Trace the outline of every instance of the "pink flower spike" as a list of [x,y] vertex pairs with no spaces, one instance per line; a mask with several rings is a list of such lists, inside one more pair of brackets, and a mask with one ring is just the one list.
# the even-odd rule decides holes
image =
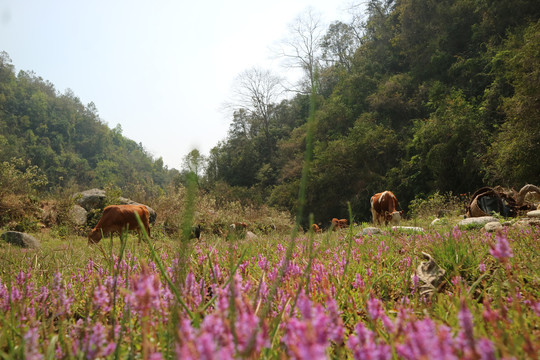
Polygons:
[[501,261],[514,256],[512,250],[509,245],[508,240],[506,237],[499,233],[496,236],[496,243],[494,247],[493,248],[489,250],[492,256]]

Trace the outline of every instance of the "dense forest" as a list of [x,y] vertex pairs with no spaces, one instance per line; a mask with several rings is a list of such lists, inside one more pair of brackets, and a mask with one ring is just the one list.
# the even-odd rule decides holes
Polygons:
[[[207,181],[211,187],[221,183],[251,189],[251,195],[280,208],[292,209],[296,206],[307,134],[313,133],[313,158],[308,178],[306,214],[313,212],[316,221],[326,222],[334,216],[347,216],[347,202],[358,220],[369,220],[369,199],[372,194],[387,189],[394,190],[404,208],[412,199],[436,192],[458,194],[472,192],[484,185],[499,185],[519,188],[526,183],[540,183],[540,7],[535,0],[506,1],[462,0],[443,1],[437,0],[389,0],[367,2],[367,14],[357,14],[351,23],[334,22],[318,36],[317,22],[310,16],[300,20],[295,28],[298,42],[293,43],[294,58],[305,73],[304,86],[291,98],[278,102],[271,102],[276,83],[270,74],[252,70],[243,74],[240,85],[249,101],[236,108],[227,139],[213,148],[208,159]],[[308,122],[310,90],[315,90],[315,110],[312,124]]]
[[[230,128],[226,138],[214,147],[206,158],[196,151],[186,156],[186,169],[200,174],[199,184],[202,190],[255,204],[265,204],[295,212],[308,139],[313,145],[307,184],[306,214],[313,213],[316,222],[324,222],[333,217],[347,217],[349,203],[357,220],[369,219],[369,197],[376,192],[389,188],[397,195],[403,208],[412,200],[435,192],[459,194],[471,192],[484,185],[500,185],[519,188],[526,183],[540,183],[540,7],[537,0],[414,0],[382,1],[372,0],[357,10],[350,23],[334,22],[323,30],[311,12],[298,20],[295,35],[285,46],[282,55],[305,72],[300,85],[285,87],[289,96],[283,97],[283,81],[271,72],[252,68],[241,75],[238,87],[239,102],[234,103]],[[101,121],[94,104],[83,105],[72,92],[59,94],[52,84],[29,72],[16,73],[7,53],[0,55],[0,164],[16,158],[26,160],[16,166],[34,166],[46,176],[46,189],[50,191],[63,187],[118,186],[127,194],[143,191],[154,196],[182,176],[177,170],[164,168],[162,159],[154,159],[146,153],[142,145],[123,137],[120,126],[110,129]]]

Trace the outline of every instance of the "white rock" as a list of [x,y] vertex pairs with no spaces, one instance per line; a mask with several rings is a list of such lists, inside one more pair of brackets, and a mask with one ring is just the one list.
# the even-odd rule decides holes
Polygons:
[[379,228],[373,227],[367,227],[363,229],[361,235],[367,235],[381,233],[381,230]]
[[435,219],[431,222],[430,226],[434,226],[439,224],[441,221],[441,219],[437,218]]
[[536,218],[540,218],[540,210],[535,210],[527,212],[527,216],[529,217]]
[[257,237],[257,235],[250,231],[247,231],[246,234],[245,239],[250,240],[256,239]]
[[475,226],[475,225],[479,227],[491,222],[499,221],[494,217],[492,216],[484,216],[482,217],[474,217],[465,219],[460,221],[458,224],[459,227]]
[[401,226],[395,226],[391,228],[393,229],[391,230],[395,231],[414,232],[424,232],[424,229],[420,227]]

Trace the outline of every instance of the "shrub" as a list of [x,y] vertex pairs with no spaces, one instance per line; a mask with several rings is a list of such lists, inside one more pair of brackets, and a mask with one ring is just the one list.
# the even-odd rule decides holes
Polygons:
[[44,187],[48,182],[46,177],[43,173],[37,166],[33,166],[21,159],[14,158],[10,161],[0,162],[0,226],[8,225],[12,228],[20,231],[24,231],[34,229],[37,225],[39,210],[37,199],[38,191]]
[[409,205],[409,212],[412,218],[418,218],[441,217],[448,216],[457,216],[463,212],[463,202],[459,197],[454,195],[450,192],[445,194],[441,194],[437,191],[426,198],[423,198],[423,195],[417,196]]

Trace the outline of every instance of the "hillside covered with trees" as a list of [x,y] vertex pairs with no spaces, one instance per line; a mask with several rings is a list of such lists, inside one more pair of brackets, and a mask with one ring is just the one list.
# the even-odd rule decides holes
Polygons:
[[36,170],[35,175],[41,175],[40,187],[42,191],[53,192],[61,188],[81,189],[95,187],[115,186],[127,193],[145,193],[149,195],[157,195],[179,172],[167,169],[161,158],[155,159],[145,151],[144,146],[124,137],[120,125],[111,129],[100,119],[95,104],[83,105],[75,94],[69,90],[62,94],[55,89],[54,85],[31,72],[20,71],[17,75],[8,54],[3,51],[0,55],[0,163],[4,163],[3,170],[10,168],[23,172],[33,166]]
[[[307,136],[313,134],[313,156],[307,185],[306,214],[313,212],[316,221],[325,222],[335,216],[347,216],[348,201],[358,221],[369,219],[369,199],[372,194],[387,189],[394,190],[404,208],[411,200],[437,191],[456,194],[472,192],[484,185],[500,185],[519,188],[526,183],[540,183],[540,7],[535,0],[515,1],[426,0],[373,1],[367,3],[367,14],[357,13],[350,24],[335,22],[322,31],[316,16],[309,12],[293,27],[295,39],[289,41],[282,55],[305,72],[304,84],[293,97],[278,102],[278,76],[252,68],[241,75],[238,89],[243,101],[238,101],[227,138],[210,151],[206,176],[208,188],[226,184],[237,189],[237,194],[293,211],[297,202]],[[308,122],[310,90],[315,90],[315,110],[312,122]]]
[[[526,183],[540,183],[540,7],[537,0],[457,0],[449,1],[427,0],[373,1],[352,10],[353,16],[351,23],[335,22],[324,28],[311,12],[298,19],[280,54],[291,67],[302,68],[304,75],[300,85],[284,86],[281,78],[267,70],[247,69],[239,78],[236,103],[231,104],[231,124],[227,137],[213,148],[207,158],[196,151],[186,156],[186,171],[196,169],[201,189],[222,198],[237,199],[245,203],[269,205],[295,213],[307,143],[314,144],[307,183],[306,214],[313,213],[317,222],[326,222],[333,217],[346,217],[348,202],[357,220],[368,220],[370,195],[385,189],[392,189],[405,209],[411,200],[436,192],[457,194],[471,192],[484,185],[500,185],[519,188]],[[162,159],[153,159],[140,144],[123,137],[120,126],[111,129],[101,121],[93,104],[83,105],[70,90],[60,95],[51,83],[30,72],[15,72],[7,53],[0,55],[0,163],[33,170],[47,178],[38,184],[50,192],[60,188],[118,186],[127,197],[136,192],[154,196],[172,182],[183,178],[177,170],[164,168]]]

